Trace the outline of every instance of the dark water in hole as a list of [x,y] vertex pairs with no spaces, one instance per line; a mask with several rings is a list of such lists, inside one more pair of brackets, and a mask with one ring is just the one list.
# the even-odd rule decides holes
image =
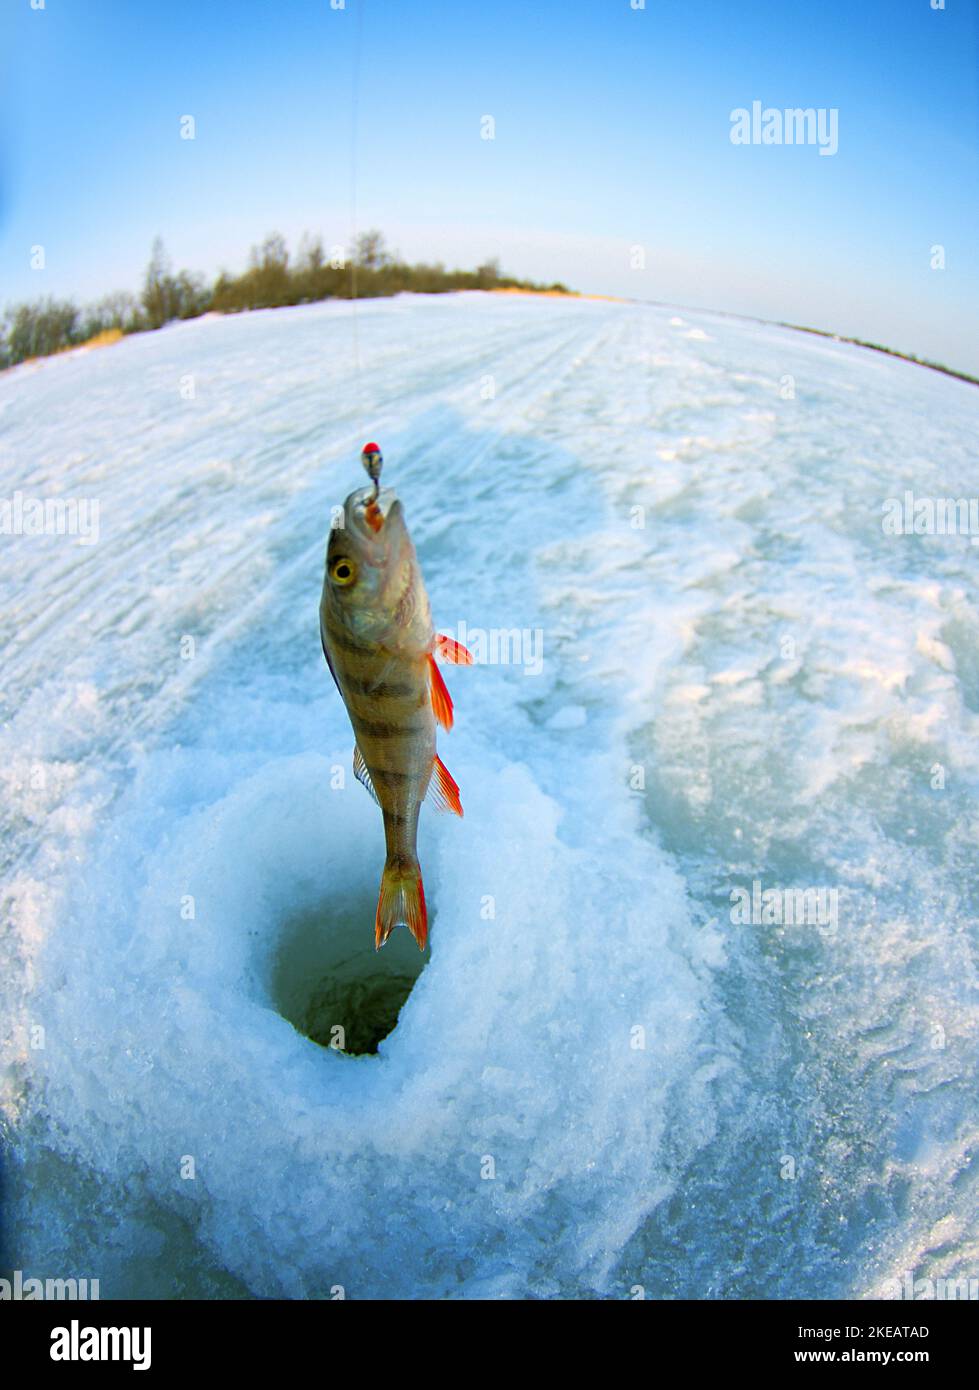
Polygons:
[[[355,1055],[376,1053],[378,1045],[395,1027],[402,1006],[412,989],[416,976],[401,974],[385,974],[374,980],[347,978],[339,971],[338,977],[328,979],[314,992],[300,1028],[305,1035],[324,1046],[336,1045],[342,1050]],[[343,1029],[342,1036],[334,1031],[338,1023]]]
[[282,928],[279,951],[273,966],[271,989],[274,1006],[301,1033],[323,1046],[333,1046],[352,1055],[375,1054],[380,1042],[394,1030],[401,1009],[429,957],[429,949],[421,953],[407,929],[398,928],[379,952],[374,949],[374,921],[377,893],[376,883],[365,883],[354,892],[339,893],[288,918]]

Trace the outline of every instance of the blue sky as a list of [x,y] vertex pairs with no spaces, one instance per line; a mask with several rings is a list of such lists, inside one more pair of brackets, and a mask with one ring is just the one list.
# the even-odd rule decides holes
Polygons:
[[[350,0],[338,11],[326,0],[43,0],[4,1],[0,15],[0,302],[50,293],[88,299],[114,288],[137,289],[154,235],[162,234],[175,265],[205,271],[243,268],[250,245],[277,228],[295,245],[304,228],[322,234],[328,246],[350,237],[354,171],[359,226],[378,226],[404,255],[469,266],[496,254],[506,269],[578,288],[790,320],[869,338],[979,372],[979,5],[976,0],[865,0],[756,0],[649,0],[636,11],[627,0],[498,0],[476,6],[442,0]],[[733,146],[729,113],[756,100],[767,106],[837,108],[840,150],[828,158],[812,146]],[[360,28],[357,165],[352,162],[354,56]],[[30,270],[30,249],[45,246],[45,270]],[[183,115],[196,119],[196,139],[179,139]],[[946,269],[930,268],[933,245],[945,247]],[[645,269],[630,268],[630,247],[645,250]],[[495,120],[495,140],[479,138],[484,115]]]

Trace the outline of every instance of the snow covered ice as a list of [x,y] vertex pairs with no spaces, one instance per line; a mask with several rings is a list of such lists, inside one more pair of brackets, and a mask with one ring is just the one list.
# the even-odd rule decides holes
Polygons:
[[[979,692],[977,549],[965,536],[886,536],[880,522],[886,498],[974,496],[979,393],[973,386],[840,343],[722,317],[627,304],[464,294],[371,301],[358,306],[361,374],[353,372],[351,305],[333,303],[189,322],[97,351],[26,365],[0,376],[0,495],[99,499],[98,543],[51,535],[2,537],[4,859],[4,1267],[101,1278],[102,1296],[486,1297],[877,1297],[894,1278],[975,1276],[977,1215],[976,793]],[[330,510],[362,481],[359,448],[376,437],[413,533],[438,629],[541,633],[543,659],[447,668],[457,725],[439,748],[463,795],[464,821],[423,810],[420,844],[433,941],[426,966],[403,929],[376,958],[371,943],[383,841],[378,810],[350,773],[351,730],[318,646],[317,607]],[[306,1037],[334,979],[367,980],[386,970],[407,1002],[376,1055],[347,1056]],[[732,921],[731,889],[837,888],[836,927]]]

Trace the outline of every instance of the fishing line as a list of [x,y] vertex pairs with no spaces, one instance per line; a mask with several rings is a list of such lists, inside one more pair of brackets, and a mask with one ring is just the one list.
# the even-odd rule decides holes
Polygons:
[[354,411],[359,438],[363,438],[364,432],[363,396],[357,299],[357,249],[356,244],[358,212],[357,198],[358,170],[359,96],[363,17],[366,0],[356,0],[356,14],[352,70],[350,187],[350,291],[351,299],[354,375]]

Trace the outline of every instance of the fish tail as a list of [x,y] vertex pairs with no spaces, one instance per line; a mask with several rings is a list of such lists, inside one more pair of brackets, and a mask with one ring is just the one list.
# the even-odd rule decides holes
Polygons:
[[417,859],[400,856],[388,856],[382,876],[376,918],[375,942],[377,950],[383,945],[394,928],[400,924],[406,925],[416,941],[420,950],[424,950],[427,942],[427,914],[420,867]]

